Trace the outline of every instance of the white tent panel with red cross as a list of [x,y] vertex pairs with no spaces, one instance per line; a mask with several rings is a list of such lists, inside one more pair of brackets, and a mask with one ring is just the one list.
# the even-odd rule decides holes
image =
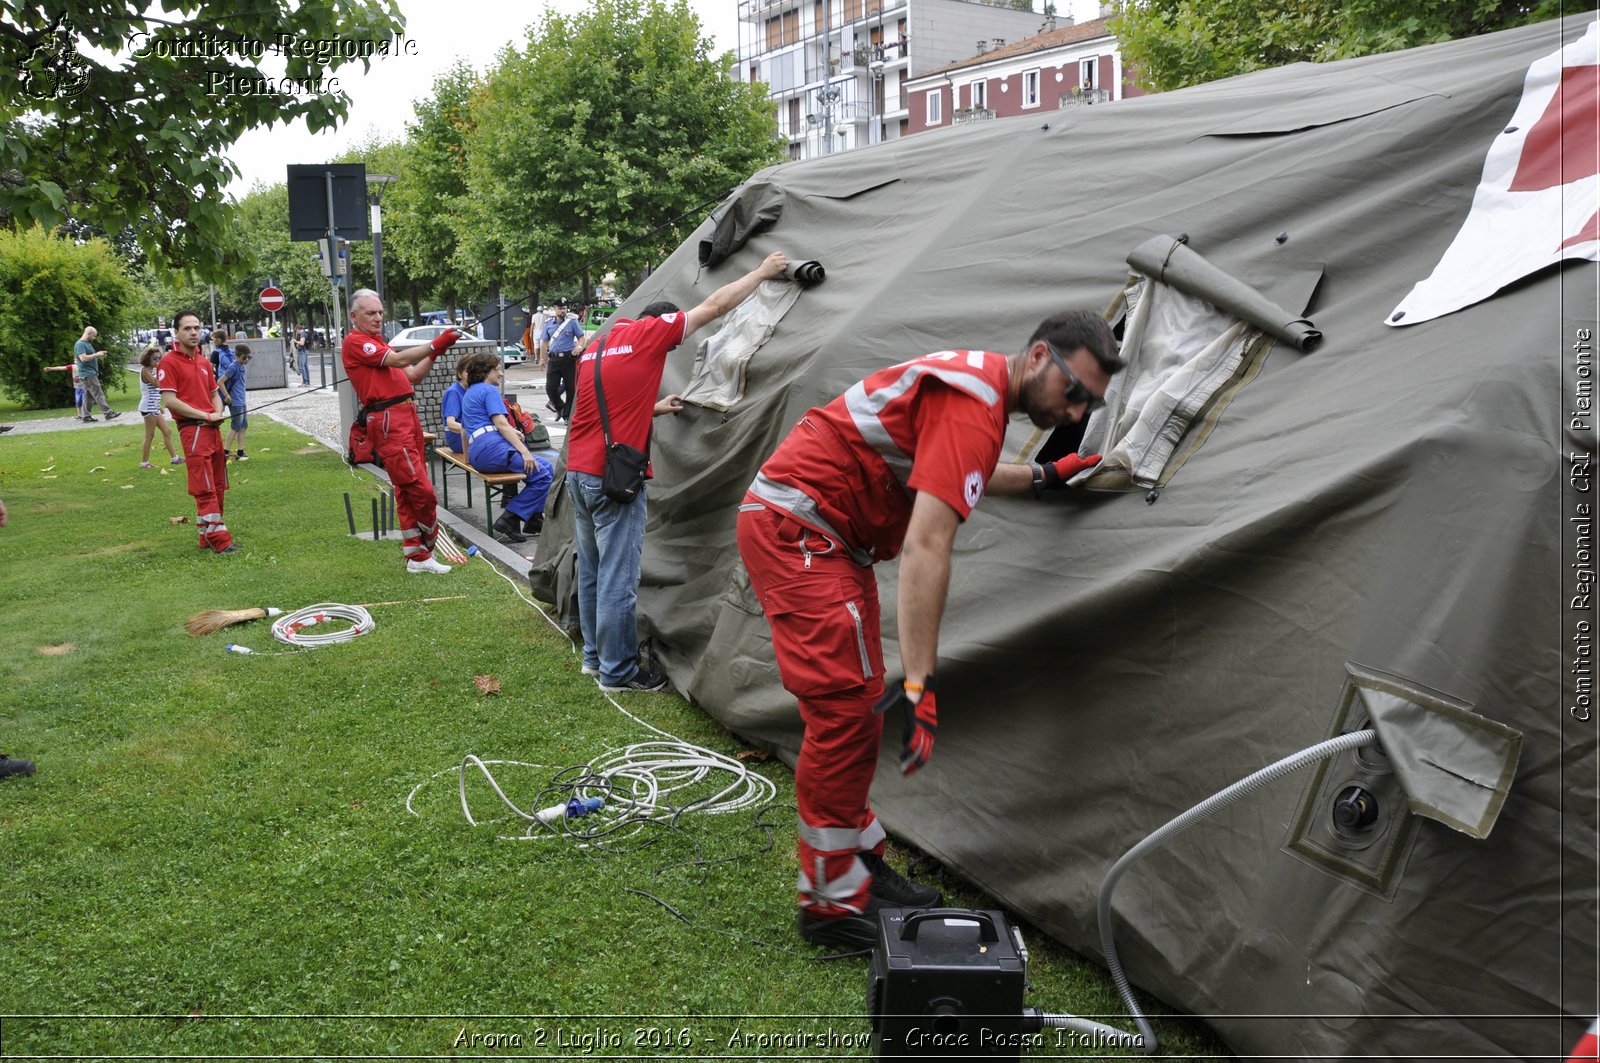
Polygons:
[[1600,260],[1600,22],[1595,22],[1579,40],[1534,62],[1529,68],[1518,108],[1490,148],[1468,218],[1430,276],[1416,285],[1385,320],[1391,326],[1413,325],[1471,306],[1530,273],[1565,259]]

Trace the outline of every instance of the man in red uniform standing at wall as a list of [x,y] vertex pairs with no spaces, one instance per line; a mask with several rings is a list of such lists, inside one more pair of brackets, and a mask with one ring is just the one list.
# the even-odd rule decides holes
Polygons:
[[164,405],[174,414],[184,455],[188,489],[197,506],[198,545],[224,555],[238,550],[223,520],[224,496],[228,486],[226,463],[219,425],[226,418],[211,361],[200,350],[201,321],[196,313],[182,310],[174,317],[175,345],[158,362],[157,378]]
[[[1073,455],[1047,465],[999,463],[1008,416],[1020,414],[1046,429],[1081,420],[1100,403],[1112,374],[1123,368],[1110,330],[1099,316],[1072,311],[1046,319],[1017,356],[966,350],[933,353],[875,372],[824,407],[810,409],[759,472],[739,510],[739,550],[772,631],[775,655],[784,687],[797,698],[806,729],[795,772],[799,823],[799,931],[814,943],[864,950],[876,944],[879,907],[931,907],[941,900],[937,889],[907,880],[883,860],[885,833],[867,802],[887,709],[898,709],[905,722],[901,768],[907,776],[927,762],[937,730],[935,663],[954,535],[985,492],[1011,494],[1055,488],[1100,459]],[[896,606],[904,677],[885,690],[876,581],[871,566],[902,552]]]
[[352,294],[350,315],[355,328],[342,342],[342,361],[366,420],[367,434],[391,481],[409,573],[449,573],[452,569],[432,558],[432,547],[437,535],[437,501],[428,473],[422,428],[413,400],[413,386],[427,375],[437,358],[457,342],[461,334],[452,327],[430,342],[397,352],[389,346],[382,335],[383,304],[375,292],[364,288]]

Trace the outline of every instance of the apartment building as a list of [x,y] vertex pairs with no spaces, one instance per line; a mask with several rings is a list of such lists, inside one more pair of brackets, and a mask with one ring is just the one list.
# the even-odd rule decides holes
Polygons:
[[902,135],[909,135],[965,122],[1110,102],[1144,94],[1126,78],[1117,41],[1101,17],[1077,25],[1070,19],[1046,19],[1040,31],[1026,38],[998,45],[978,41],[977,53],[907,80],[904,91],[909,114]]
[[1040,14],[968,0],[740,0],[739,75],[753,83],[764,83],[777,106],[777,127],[795,160],[831,154],[904,136],[914,117],[907,87],[913,78],[970,57],[977,39],[994,48],[1039,33]]

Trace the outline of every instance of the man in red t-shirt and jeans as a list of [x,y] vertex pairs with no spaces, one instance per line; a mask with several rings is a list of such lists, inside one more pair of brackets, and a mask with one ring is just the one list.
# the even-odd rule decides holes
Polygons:
[[643,665],[638,658],[636,603],[646,512],[646,491],[642,489],[632,504],[610,501],[601,490],[605,440],[594,390],[596,354],[603,340],[602,381],[612,439],[646,452],[652,416],[682,408],[675,395],[656,401],[668,353],[699,327],[721,317],[748,297],[764,280],[781,276],[788,267],[783,252],[772,252],[757,269],[720,288],[688,312],[667,301],[646,305],[638,320],[619,319],[584,351],[577,370],[576,393],[567,439],[567,487],[573,505],[578,566],[579,615],[584,644],[583,672],[598,677],[601,689],[655,691],[666,687],[667,676]]
[[[907,776],[926,763],[938,728],[934,668],[954,534],[985,493],[1013,494],[1059,487],[1100,458],[1072,455],[1049,464],[999,464],[1008,416],[1021,414],[1043,429],[1081,420],[1100,403],[1112,374],[1123,368],[1112,333],[1100,316],[1070,311],[1044,320],[1019,355],[957,349],[926,355],[875,372],[824,407],[810,409],[761,469],[740,507],[737,536],[740,553],[771,630],[783,687],[795,696],[806,728],[795,771],[799,826],[799,931],[811,942],[866,950],[877,942],[876,910],[883,907],[930,907],[940,903],[937,889],[907,880],[884,861],[885,833],[868,804],[886,710],[897,709],[905,721],[901,768]],[[885,690],[874,563],[895,557],[903,549],[896,606],[903,678]]]

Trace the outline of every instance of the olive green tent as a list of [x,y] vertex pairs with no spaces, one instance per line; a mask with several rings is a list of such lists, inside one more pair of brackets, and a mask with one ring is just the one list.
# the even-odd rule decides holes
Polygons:
[[[1488,251],[1456,248],[1477,266],[1510,263],[1519,240],[1546,238],[1547,264],[1495,283],[1461,307],[1393,316],[1420,300],[1467,290],[1449,277],[1447,252],[1470,228],[1503,137],[1528,160],[1549,128],[1519,116],[1536,62],[1586,37],[1593,14],[1402,53],[1267,71],[1168,94],[964,126],[762,172],[735,193],[621,308],[623,318],[661,297],[689,307],[775,249],[822,264],[827,279],[742,316],[746,341],[688,344],[670,360],[664,389],[713,388],[718,398],[656,423],[639,614],[677,688],[736,733],[793,757],[801,730],[733,544],[736,508],[755,471],[799,417],[880,366],[943,348],[1019,351],[1039,318],[1062,308],[1108,309],[1143,366],[1089,439],[1123,456],[1081,488],[1043,500],[986,498],[958,535],[940,649],[941,731],[931,764],[908,781],[883,757],[874,803],[892,832],[929,852],[1053,937],[1097,958],[1096,895],[1109,866],[1152,830],[1240,777],[1328,736],[1372,723],[1384,741],[1270,785],[1165,844],[1126,875],[1114,899],[1117,942],[1134,985],[1209,1022],[1241,1054],[1315,1058],[1526,1057],[1564,1053],[1596,1010],[1596,726],[1588,711],[1593,693],[1592,338],[1597,312],[1594,240],[1548,254],[1568,236],[1510,216],[1488,227]],[[541,594],[571,607],[571,522],[558,493],[533,575]],[[1580,121],[1557,146],[1562,175],[1594,175],[1595,133]],[[1015,427],[1007,457],[1081,445],[1078,439],[1041,440]],[[895,565],[878,566],[892,659]],[[1580,68],[1561,105],[1595,120]],[[1356,791],[1371,815],[1333,820]]]

